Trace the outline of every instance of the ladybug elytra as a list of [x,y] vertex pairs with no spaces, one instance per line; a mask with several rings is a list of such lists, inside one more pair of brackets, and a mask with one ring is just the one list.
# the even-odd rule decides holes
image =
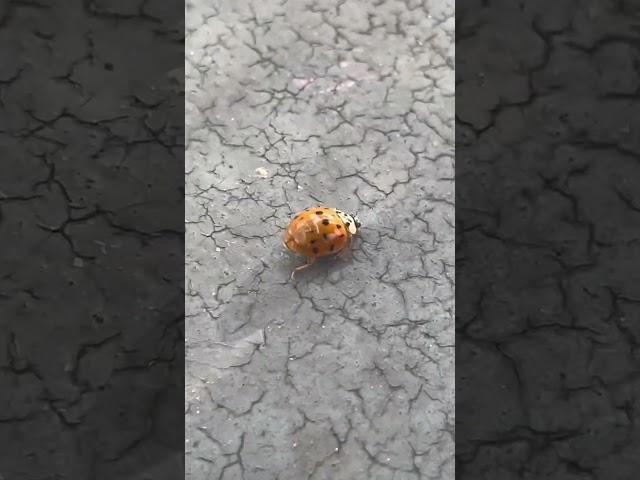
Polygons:
[[291,275],[292,280],[296,273],[310,266],[317,258],[341,253],[350,245],[352,237],[356,234],[361,225],[357,217],[333,208],[321,206],[309,208],[298,213],[289,224],[285,232],[283,245],[289,250],[307,258],[307,263],[294,269]]

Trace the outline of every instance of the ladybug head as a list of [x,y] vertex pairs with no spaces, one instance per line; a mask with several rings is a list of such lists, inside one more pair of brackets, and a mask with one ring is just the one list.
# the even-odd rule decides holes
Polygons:
[[351,234],[356,234],[358,229],[360,228],[361,224],[360,220],[358,219],[356,215],[350,214],[337,210],[337,212],[340,217],[345,224]]

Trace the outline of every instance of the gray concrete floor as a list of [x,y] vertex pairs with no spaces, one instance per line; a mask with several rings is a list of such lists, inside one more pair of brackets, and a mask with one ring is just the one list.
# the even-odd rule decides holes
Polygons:
[[[252,2],[188,1],[186,13],[186,214],[186,458],[188,479],[303,480],[454,479],[454,0],[352,1],[265,0]],[[290,270],[304,261],[283,250],[281,234],[295,211],[322,203],[358,214],[364,224],[349,260],[324,260],[300,275],[298,283],[289,282]]]

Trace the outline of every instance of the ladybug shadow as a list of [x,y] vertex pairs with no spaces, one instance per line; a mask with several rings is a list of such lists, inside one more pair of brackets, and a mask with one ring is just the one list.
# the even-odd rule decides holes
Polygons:
[[[319,257],[306,267],[295,273],[294,277],[290,279],[290,283],[298,283],[303,280],[309,281],[320,276],[325,280],[332,273],[350,267],[353,263],[355,259],[353,250],[359,246],[359,239],[354,238],[348,248],[334,255]],[[298,267],[306,265],[303,263],[296,266]],[[297,268],[295,266],[291,268]]]

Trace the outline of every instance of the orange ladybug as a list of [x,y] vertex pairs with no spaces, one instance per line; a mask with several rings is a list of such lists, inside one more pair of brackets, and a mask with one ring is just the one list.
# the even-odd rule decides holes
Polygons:
[[321,206],[307,209],[297,214],[289,224],[285,232],[283,245],[289,250],[307,258],[307,263],[294,269],[290,277],[293,279],[296,273],[310,266],[319,257],[338,254],[344,251],[350,244],[352,238],[356,233],[361,224],[357,217],[333,208]]

